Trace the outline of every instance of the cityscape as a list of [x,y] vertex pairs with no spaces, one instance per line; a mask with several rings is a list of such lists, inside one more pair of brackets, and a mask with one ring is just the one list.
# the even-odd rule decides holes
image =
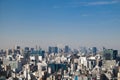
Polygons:
[[0,80],[120,80],[120,56],[118,50],[111,49],[107,49],[103,47],[103,50],[99,51],[97,47],[88,48],[84,47],[80,47],[79,49],[72,49],[67,45],[66,44],[64,48],[60,48],[56,46],[49,46],[47,51],[43,50],[42,48],[37,46],[35,48],[25,47],[23,50],[20,46],[16,46],[12,49],[0,50]]
[[0,0],[0,80],[120,80],[120,0]]

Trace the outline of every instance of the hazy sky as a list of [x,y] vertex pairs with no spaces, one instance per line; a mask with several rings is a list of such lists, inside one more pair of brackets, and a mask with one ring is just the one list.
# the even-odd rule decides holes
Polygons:
[[74,46],[72,47],[85,46],[96,46],[100,47],[104,46],[108,48],[113,48],[120,49],[120,0],[0,0],[0,48],[9,48],[15,46],[13,45],[30,46],[40,45],[42,47],[46,47],[46,49],[48,45],[64,45],[66,44]]

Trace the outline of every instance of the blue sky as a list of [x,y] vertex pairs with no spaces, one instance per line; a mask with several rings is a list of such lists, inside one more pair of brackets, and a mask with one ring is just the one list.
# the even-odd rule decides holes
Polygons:
[[120,0],[0,0],[0,45],[1,43],[0,48],[9,48],[15,45],[28,46],[32,46],[39,45],[42,47],[46,47],[49,45],[56,45],[61,44],[65,45],[66,44],[74,46],[72,47],[85,46],[96,46],[100,47],[105,46],[109,48],[111,48],[120,49]]

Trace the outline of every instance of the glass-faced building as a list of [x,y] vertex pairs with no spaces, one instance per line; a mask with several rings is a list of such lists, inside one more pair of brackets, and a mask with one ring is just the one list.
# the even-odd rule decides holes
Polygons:
[[105,49],[104,51],[103,49],[103,56],[105,60],[116,60],[118,54],[118,50],[109,49]]

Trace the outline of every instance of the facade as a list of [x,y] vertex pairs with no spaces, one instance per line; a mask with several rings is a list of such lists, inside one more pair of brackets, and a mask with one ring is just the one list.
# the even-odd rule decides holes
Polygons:
[[96,47],[92,47],[92,52],[95,56],[97,52],[97,48]]
[[16,70],[14,71],[18,72],[22,70],[22,63],[18,61],[15,61],[3,60],[3,64],[6,65],[10,65],[11,66],[11,70]]
[[109,49],[105,49],[103,52],[103,56],[105,60],[116,60],[118,53],[118,51],[117,50]]
[[64,51],[64,53],[69,53],[69,46],[65,46]]
[[54,53],[58,53],[59,51],[58,47],[53,47],[49,46],[48,51],[49,54]]

